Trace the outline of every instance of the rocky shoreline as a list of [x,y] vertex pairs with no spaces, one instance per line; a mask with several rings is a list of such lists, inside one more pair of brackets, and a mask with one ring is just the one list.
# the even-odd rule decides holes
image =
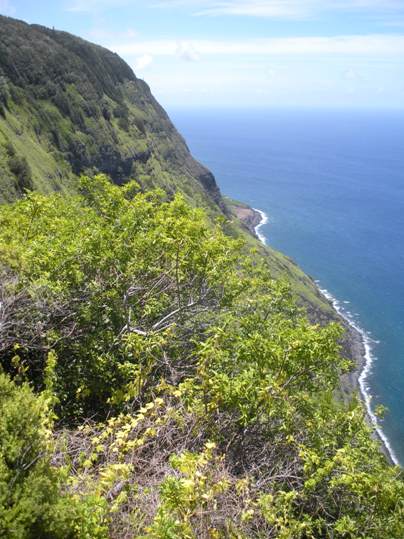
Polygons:
[[259,239],[256,231],[256,227],[260,225],[262,220],[262,215],[256,210],[244,204],[232,200],[229,204],[231,212],[235,215],[248,231],[252,234],[258,239]]

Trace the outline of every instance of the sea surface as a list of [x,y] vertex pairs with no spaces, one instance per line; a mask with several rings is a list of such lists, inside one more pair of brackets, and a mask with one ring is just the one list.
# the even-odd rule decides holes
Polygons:
[[170,110],[171,117],[195,156],[213,172],[223,193],[245,202],[267,214],[269,221],[259,229],[270,245],[290,256],[330,294],[338,300],[339,308],[358,326],[364,330],[369,348],[369,372],[362,378],[363,388],[371,399],[371,408],[383,403],[389,411],[380,425],[396,460],[404,465],[404,111],[278,110]]

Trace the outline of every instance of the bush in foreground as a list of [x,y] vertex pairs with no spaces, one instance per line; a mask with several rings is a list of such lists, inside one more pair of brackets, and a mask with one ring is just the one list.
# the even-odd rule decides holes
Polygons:
[[332,324],[325,327],[310,324],[296,305],[285,282],[273,280],[263,261],[246,252],[240,241],[225,236],[219,223],[210,222],[203,211],[190,208],[179,195],[169,201],[162,192],[142,193],[134,182],[119,189],[102,176],[81,179],[81,195],[68,197],[31,194],[19,202],[0,210],[1,307],[0,314],[0,360],[5,373],[0,377],[1,480],[1,522],[6,537],[122,537],[181,538],[236,537],[401,539],[404,535],[404,484],[400,469],[388,466],[365,422],[363,407],[354,397],[348,405],[334,399],[340,376],[350,365],[340,355],[341,328]]

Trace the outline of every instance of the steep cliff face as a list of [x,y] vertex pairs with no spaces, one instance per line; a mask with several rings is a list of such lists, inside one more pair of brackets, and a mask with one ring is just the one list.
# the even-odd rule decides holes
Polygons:
[[75,176],[96,170],[107,173],[118,184],[135,177],[144,187],[160,186],[170,193],[179,188],[201,205],[222,206],[220,194],[214,178],[210,172],[193,159],[183,139],[176,130],[165,112],[153,97],[146,83],[137,78],[129,66],[114,53],[72,35],[0,16],[0,201],[12,201],[27,187],[45,191],[73,189]]

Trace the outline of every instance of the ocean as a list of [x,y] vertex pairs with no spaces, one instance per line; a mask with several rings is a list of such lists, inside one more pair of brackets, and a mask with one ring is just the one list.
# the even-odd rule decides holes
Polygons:
[[259,229],[270,245],[291,257],[318,282],[319,287],[337,301],[337,306],[355,325],[363,330],[368,348],[368,370],[362,375],[362,387],[373,410],[380,403],[389,409],[380,426],[393,457],[399,463],[404,464],[404,111],[377,110],[189,110],[170,110],[171,118],[186,140],[193,154],[214,173],[223,194],[245,202],[265,213],[268,219]]

